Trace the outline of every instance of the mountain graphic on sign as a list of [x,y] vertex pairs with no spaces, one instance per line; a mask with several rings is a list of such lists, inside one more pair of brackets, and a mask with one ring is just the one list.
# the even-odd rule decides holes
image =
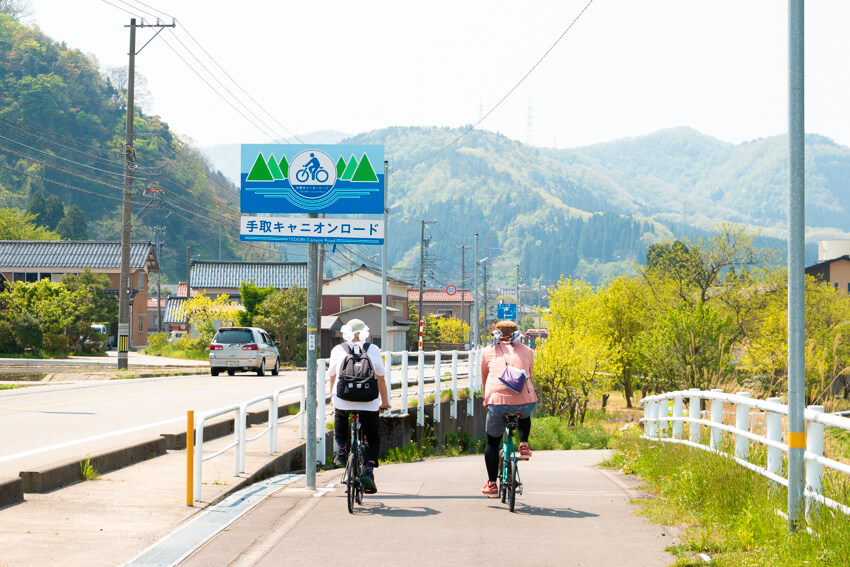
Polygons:
[[345,159],[341,156],[340,156],[336,164],[336,174],[338,178],[342,178],[344,172],[346,167]]
[[359,164],[354,173],[351,180],[355,182],[377,182],[378,178],[373,169],[367,155],[364,153]]
[[281,159],[279,163],[279,166],[284,179],[288,178],[289,164],[287,160],[285,154]]
[[277,180],[285,178],[273,154],[269,158],[267,163],[271,174],[273,178]]
[[358,164],[356,159],[354,155],[352,155],[350,160],[345,168],[344,172],[340,175],[340,179],[345,180],[350,180],[352,177],[356,169]]
[[261,152],[259,153],[247,177],[247,181],[273,181],[274,179],[272,174]]

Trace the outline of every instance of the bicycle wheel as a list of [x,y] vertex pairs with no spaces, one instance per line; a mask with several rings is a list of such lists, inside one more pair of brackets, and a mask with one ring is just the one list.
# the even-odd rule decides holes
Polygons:
[[358,468],[358,481],[356,484],[356,503],[362,505],[363,501],[364,488],[362,482],[360,482],[360,476],[364,470],[362,452],[358,457],[357,470]]
[[505,478],[506,476],[504,456],[504,448],[501,448],[499,455],[498,473],[499,487],[499,496],[502,503],[506,503],[506,493],[507,483]]
[[325,183],[328,180],[329,176],[328,172],[324,169],[320,169],[316,171],[316,175],[315,177],[317,182],[321,183]]
[[346,480],[346,491],[348,512],[353,514],[355,498],[357,489],[357,484],[359,484],[359,477],[355,471],[356,465],[355,457],[353,452],[349,452],[344,477]]
[[301,183],[303,183],[307,181],[309,177],[309,173],[306,168],[304,169],[298,170],[295,175],[296,180]]
[[512,459],[509,464],[509,478],[510,480],[508,488],[508,504],[510,512],[514,512],[516,496],[516,491],[518,483],[517,478],[516,462]]

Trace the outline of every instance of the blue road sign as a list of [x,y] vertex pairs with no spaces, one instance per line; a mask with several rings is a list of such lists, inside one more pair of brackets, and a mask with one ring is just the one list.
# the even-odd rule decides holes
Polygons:
[[241,213],[317,213],[340,214],[382,214],[384,206],[384,147],[380,145],[312,145],[277,144],[242,144],[241,149]]
[[517,304],[506,304],[498,304],[497,309],[497,315],[500,320],[516,320],[517,310]]

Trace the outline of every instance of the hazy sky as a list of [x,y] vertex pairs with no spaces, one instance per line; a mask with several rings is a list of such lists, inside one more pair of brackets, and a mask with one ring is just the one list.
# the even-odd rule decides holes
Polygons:
[[[492,109],[522,79],[551,47],[549,54],[479,127],[541,146],[571,147],[653,132],[666,127],[688,126],[726,141],[737,142],[784,133],[787,129],[787,1],[778,0],[594,0],[562,40],[552,47],[589,0],[517,1],[431,0],[427,2],[372,1],[182,0],[31,0],[33,22],[52,37],[97,58],[101,66],[126,67],[131,13],[151,24],[157,16],[177,19],[177,29],[164,29],[137,57],[137,71],[145,76],[152,99],[146,111],[161,115],[174,131],[204,146],[221,143],[263,143],[277,137],[331,129],[352,134],[390,126],[459,126],[473,124]],[[850,146],[850,1],[820,0],[806,4],[806,129]],[[138,30],[137,49],[153,36],[154,29]]]

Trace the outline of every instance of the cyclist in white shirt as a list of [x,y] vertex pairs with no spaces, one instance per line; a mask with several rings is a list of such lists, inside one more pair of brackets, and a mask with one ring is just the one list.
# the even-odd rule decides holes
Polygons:
[[[365,353],[371,362],[378,384],[379,396],[372,401],[360,402],[344,400],[337,395],[335,384],[342,363],[348,354],[341,343],[331,350],[329,364],[330,385],[334,410],[334,435],[336,447],[334,462],[335,466],[345,466],[348,452],[349,426],[348,415],[355,410],[359,415],[366,446],[364,472],[361,478],[365,493],[370,494],[377,492],[373,470],[377,466],[380,449],[380,438],[378,424],[379,411],[390,407],[385,379],[385,369],[379,348],[371,343]],[[369,330],[365,323],[358,319],[353,319],[341,328],[344,340],[352,351],[359,354],[362,350],[369,336]]]

